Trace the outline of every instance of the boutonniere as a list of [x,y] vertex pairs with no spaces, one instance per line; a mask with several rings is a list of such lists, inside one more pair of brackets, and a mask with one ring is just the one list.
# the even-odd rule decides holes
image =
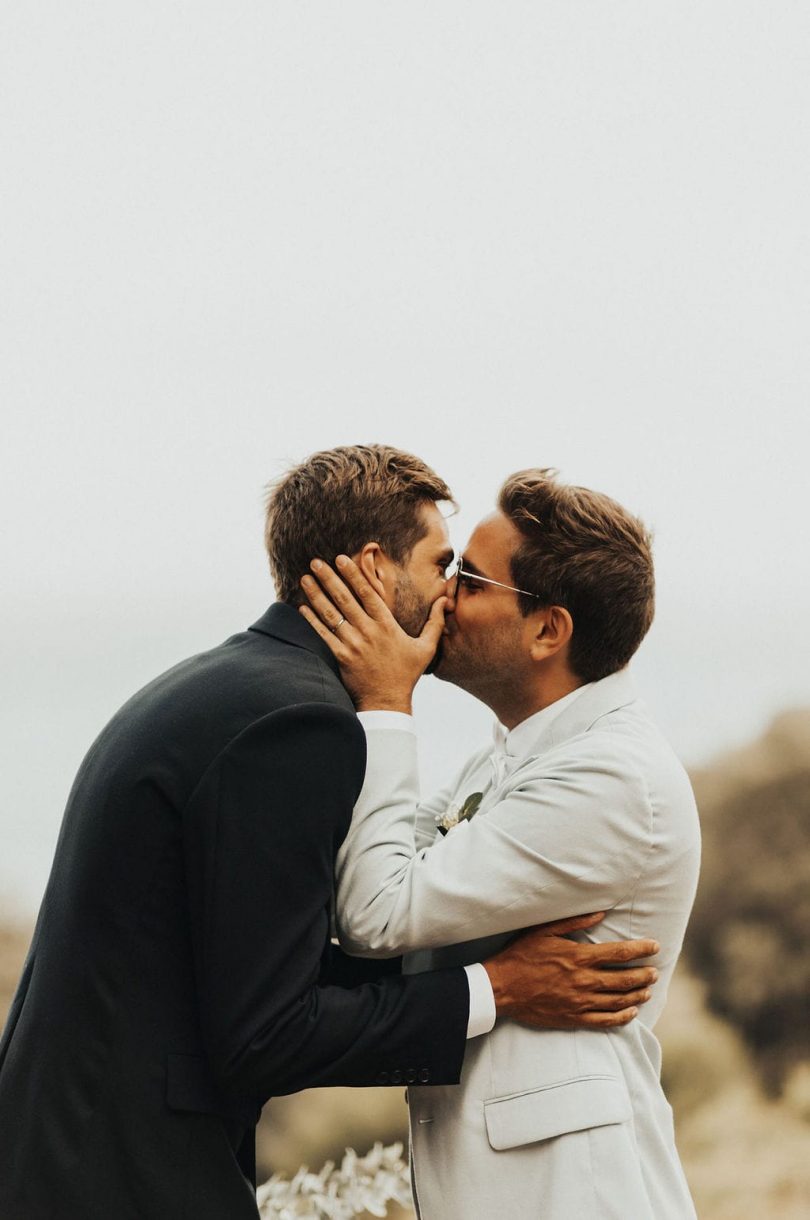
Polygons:
[[460,805],[456,804],[450,806],[444,814],[436,817],[436,821],[439,833],[445,835],[460,822],[465,820],[469,821],[479,809],[483,796],[483,792],[476,792],[469,795]]

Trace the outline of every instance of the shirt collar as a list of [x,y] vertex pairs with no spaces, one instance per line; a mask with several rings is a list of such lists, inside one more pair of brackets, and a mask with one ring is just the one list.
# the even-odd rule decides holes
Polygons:
[[567,707],[595,683],[588,683],[579,687],[525,719],[511,730],[507,730],[501,723],[496,721],[493,730],[493,734],[496,750],[516,759],[523,759],[532,753],[532,747],[542,732],[547,730],[552,721]]

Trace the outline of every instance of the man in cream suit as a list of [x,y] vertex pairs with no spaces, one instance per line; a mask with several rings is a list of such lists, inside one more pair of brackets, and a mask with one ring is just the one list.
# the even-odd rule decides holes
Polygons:
[[[428,640],[410,641],[397,629],[375,590],[347,560],[338,565],[362,605],[325,565],[312,565],[321,583],[303,582],[314,611],[301,610],[333,650],[363,720],[369,748],[366,781],[338,862],[338,919],[342,943],[352,953],[382,957],[407,952],[411,971],[483,961],[520,928],[587,910],[607,910],[606,920],[588,934],[592,939],[655,936],[661,944],[659,984],[635,1023],[610,1030],[534,1031],[506,1018],[468,1046],[460,1086],[409,1089],[416,1202],[423,1220],[489,1220],[503,1213],[546,1220],[685,1220],[695,1214],[675,1148],[671,1112],[659,1084],[660,1052],[652,1028],[663,1006],[695,892],[699,860],[698,818],[687,775],[639,702],[626,666],[652,621],[654,581],[648,534],[640,522],[604,495],[559,484],[550,470],[515,474],[501,489],[498,511],[477,527],[447,588],[446,624],[436,673],[484,700],[497,715],[494,743],[475,753],[440,797],[420,805],[410,705],[412,687],[425,665]],[[509,1003],[495,970],[493,1000]]]

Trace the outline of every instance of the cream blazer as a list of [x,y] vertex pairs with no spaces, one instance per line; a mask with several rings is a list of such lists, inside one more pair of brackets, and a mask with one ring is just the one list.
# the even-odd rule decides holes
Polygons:
[[[415,1197],[422,1220],[686,1220],[695,1214],[675,1146],[671,1111],[660,1086],[660,1048],[652,1030],[664,1003],[695,893],[700,853],[697,811],[686,772],[648,716],[626,669],[588,686],[558,714],[502,780],[494,779],[491,745],[472,756],[453,783],[434,800],[419,804],[415,737],[405,730],[371,730],[365,784],[338,859],[337,920],[341,944],[352,954],[382,957],[405,953],[409,972],[480,961],[501,946],[512,932],[538,923],[595,910],[607,910],[607,919],[586,934],[590,941],[650,937],[660,941],[659,976],[652,999],[630,1025],[609,1031],[538,1031],[507,1020],[468,1044],[460,1086],[409,1087]],[[475,817],[438,837],[435,818],[476,791],[485,794]]]

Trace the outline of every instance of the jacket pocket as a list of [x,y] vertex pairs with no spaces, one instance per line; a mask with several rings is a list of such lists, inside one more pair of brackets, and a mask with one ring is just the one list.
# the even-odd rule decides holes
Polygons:
[[484,1101],[485,1122],[490,1146],[497,1151],[553,1138],[571,1132],[628,1121],[632,1113],[629,1095],[623,1078],[604,1075],[592,1075],[568,1080],[536,1089]]
[[219,1095],[213,1083],[205,1060],[202,1056],[170,1052],[167,1057],[166,1103],[171,1110],[215,1115],[225,1118],[237,1120],[249,1126],[257,1123],[261,1108],[246,1099],[225,1099]]

